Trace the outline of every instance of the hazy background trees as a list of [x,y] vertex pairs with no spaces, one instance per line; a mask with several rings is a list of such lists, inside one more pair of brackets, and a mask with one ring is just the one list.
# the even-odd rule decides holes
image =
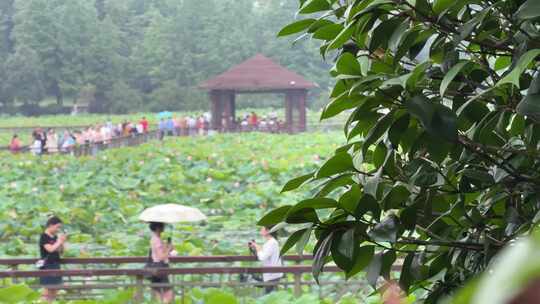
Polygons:
[[[292,45],[291,40],[275,38],[280,28],[292,19],[296,3],[292,0],[261,1],[251,0],[72,0],[6,0],[0,2],[0,111],[7,113],[52,113],[64,111],[74,103],[87,104],[92,112],[115,112],[206,109],[207,105],[206,95],[195,87],[198,83],[258,53],[262,53],[318,83],[322,89],[314,95],[326,90],[329,84],[328,67],[317,55],[318,47],[307,39]],[[260,98],[269,98],[256,96],[248,99],[242,105],[251,106]],[[316,101],[311,106],[319,107]]]

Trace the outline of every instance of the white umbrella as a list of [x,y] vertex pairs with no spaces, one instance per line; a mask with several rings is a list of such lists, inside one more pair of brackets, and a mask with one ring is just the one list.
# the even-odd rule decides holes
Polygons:
[[139,217],[140,220],[147,222],[176,223],[181,222],[192,222],[203,221],[207,219],[207,218],[199,209],[176,204],[164,204],[162,205],[157,205],[153,207],[144,210]]

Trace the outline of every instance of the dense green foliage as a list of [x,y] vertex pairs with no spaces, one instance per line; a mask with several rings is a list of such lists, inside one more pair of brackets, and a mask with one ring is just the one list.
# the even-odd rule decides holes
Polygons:
[[247,254],[246,241],[258,237],[256,221],[268,208],[284,205],[299,198],[299,194],[279,196],[280,185],[295,175],[313,170],[318,160],[317,153],[329,153],[337,143],[335,134],[286,136],[250,133],[239,136],[231,135],[191,138],[169,138],[163,146],[153,143],[134,148],[124,148],[105,152],[94,158],[75,158],[67,156],[46,156],[39,158],[27,154],[19,155],[2,154],[0,168],[4,173],[0,177],[0,256],[37,256],[37,239],[49,214],[57,214],[66,221],[70,244],[67,254],[73,256],[91,256],[144,255],[147,251],[147,227],[137,219],[139,213],[146,207],[162,203],[178,203],[197,207],[210,217],[208,223],[201,225],[176,225],[173,233],[178,252],[183,255]]
[[[283,303],[298,304],[355,304],[360,302],[364,304],[382,304],[381,296],[362,297],[346,294],[337,301],[330,299],[320,299],[318,295],[314,294],[305,294],[301,297],[295,298],[290,291],[279,291],[258,298],[246,297],[238,298],[226,289],[207,288],[202,290],[195,288],[187,293],[184,303],[197,304],[237,304],[241,303],[250,304],[279,304]],[[12,304],[21,303],[30,303],[35,300],[39,299],[39,293],[24,285],[15,285],[0,289],[0,303]],[[64,301],[59,301],[60,304],[68,303],[71,304],[141,304],[133,300],[134,291],[130,289],[121,291],[112,291],[106,292],[102,298],[94,300]],[[156,303],[148,299],[143,303]],[[407,301],[402,304],[408,304],[413,303],[412,301]],[[178,300],[178,304],[182,300]]]
[[[316,48],[311,41],[302,41],[291,47],[290,41],[276,39],[275,34],[292,16],[294,1],[210,0],[73,0],[69,1],[49,0],[9,0],[0,2],[0,103],[4,111],[16,111],[13,106],[22,104],[25,113],[37,112],[35,105],[46,98],[53,97],[58,108],[65,103],[77,102],[89,105],[92,112],[114,112],[201,109],[207,108],[206,94],[196,88],[198,83],[258,53],[263,53],[316,82],[324,89],[328,88],[327,65],[315,56]],[[256,105],[261,98],[247,100]]]
[[539,221],[538,187],[540,183],[538,146],[540,142],[539,111],[540,76],[539,69],[540,8],[538,0],[486,1],[474,0],[455,1],[441,0],[363,0],[351,1],[301,0],[299,14],[312,17],[295,22],[282,30],[282,36],[302,32],[322,41],[321,54],[327,57],[337,55],[336,65],[331,71],[337,82],[322,117],[330,117],[346,109],[354,110],[344,128],[347,141],[319,170],[289,182],[283,190],[292,190],[309,181],[317,184],[315,195],[297,204],[276,209],[261,220],[261,224],[285,223],[302,225],[289,241],[290,246],[313,233],[317,240],[313,270],[316,276],[329,257],[350,276],[366,268],[371,283],[375,286],[379,277],[389,277],[389,266],[401,257],[403,266],[398,280],[405,291],[421,295],[426,303],[436,303],[467,281],[485,270],[495,254],[512,239],[529,233]]

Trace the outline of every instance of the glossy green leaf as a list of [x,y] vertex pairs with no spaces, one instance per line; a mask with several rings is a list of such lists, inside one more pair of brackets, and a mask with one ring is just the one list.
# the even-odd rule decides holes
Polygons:
[[526,95],[520,102],[517,107],[517,111],[519,114],[535,118],[537,119],[540,118],[540,74],[537,74],[530,86]]
[[312,231],[313,231],[313,227],[310,227],[304,232],[300,239],[296,244],[296,251],[298,255],[302,256],[304,252],[304,250],[310,239]]
[[390,242],[392,243],[396,241],[399,227],[399,221],[396,216],[392,215],[386,218],[378,224],[370,231],[369,236],[374,240],[378,242]]
[[281,207],[271,211],[262,218],[261,218],[257,224],[257,225],[262,226],[269,226],[277,224],[281,222],[285,219],[285,217],[292,206],[285,206]]
[[324,109],[321,115],[321,121],[335,116],[349,109],[355,108],[359,106],[367,100],[367,97],[359,95],[348,96],[348,92],[345,92],[336,98],[333,98]]
[[362,271],[367,267],[369,266],[374,255],[374,246],[363,246],[358,249],[354,259],[354,264],[350,270],[346,273],[347,278],[350,278]]
[[309,14],[327,10],[330,9],[330,5],[328,1],[326,0],[307,0],[303,5],[298,13],[303,14]]
[[532,19],[535,18],[540,17],[540,2],[536,0],[527,0],[527,1],[523,3],[515,14],[515,18],[522,20]]
[[343,30],[343,26],[340,24],[328,24],[318,29],[314,32],[313,37],[315,39],[330,41],[336,38],[337,35]]
[[319,198],[313,198],[304,200],[295,205],[291,208],[288,210],[288,214],[298,213],[297,212],[303,209],[310,209],[308,208],[317,209],[323,209],[334,208],[338,207],[338,203],[334,199],[321,197],[317,197]]
[[494,65],[494,69],[497,71],[499,71],[506,68],[510,66],[512,62],[512,58],[509,56],[502,56],[497,58]]
[[524,71],[526,70],[529,65],[536,57],[540,55],[540,49],[534,49],[527,52],[520,57],[514,69],[496,84],[496,87],[505,84],[510,83],[519,88],[520,84],[519,80]]
[[315,223],[319,223],[320,221],[316,212],[315,209],[311,208],[303,208],[293,213],[290,213],[290,212],[286,214],[285,222],[291,224],[296,224]]
[[475,29],[479,24],[481,24],[490,11],[490,7],[481,11],[482,12],[476,14],[473,18],[464,24],[460,30],[460,34],[459,39],[461,41],[468,37]]
[[339,200],[339,206],[348,212],[352,214],[355,214],[357,210],[358,205],[360,201],[362,194],[361,190],[359,186],[355,184],[356,185],[352,185],[350,189],[341,196]]
[[361,68],[356,57],[350,53],[346,53],[342,54],[339,58],[336,64],[336,69],[338,73],[345,75],[356,75],[361,76],[362,74]]
[[370,146],[381,138],[381,137],[390,127],[393,122],[394,116],[394,112],[389,112],[378,120],[374,127],[370,131],[366,137],[364,143],[362,147],[362,153],[365,155]]
[[367,273],[366,275],[368,283],[374,288],[376,288],[377,282],[378,279],[381,273],[382,265],[382,253],[378,253],[373,256],[373,257],[367,269]]
[[353,34],[355,30],[355,24],[351,23],[340,32],[331,42],[326,50],[327,52],[335,49],[340,48],[350,39]]
[[315,173],[310,173],[293,179],[287,182],[281,191],[282,193],[294,190],[298,188],[313,177]]
[[345,152],[337,153],[324,164],[319,170],[316,174],[316,178],[328,177],[336,174],[346,172],[354,169],[351,156]]
[[410,120],[410,116],[409,114],[405,114],[395,121],[391,127],[388,132],[388,137],[394,148],[397,149],[399,145],[402,135],[407,131],[409,124]]
[[403,263],[401,270],[399,283],[402,289],[406,292],[408,292],[409,288],[412,283],[414,279],[413,275],[411,271],[411,267],[415,254],[413,253],[408,253]]
[[278,37],[286,36],[298,33],[303,31],[310,27],[316,20],[314,19],[303,19],[290,24],[285,27],[278,33]]
[[444,96],[446,90],[450,84],[461,70],[468,64],[469,64],[469,61],[461,61],[452,67],[446,74],[441,83],[440,90],[440,96]]
[[374,30],[371,36],[371,40],[369,46],[370,51],[373,51],[380,47],[384,49],[386,48],[388,43],[388,39],[396,29],[403,21],[402,19],[394,18],[385,21],[378,25]]
[[407,102],[407,106],[411,114],[417,117],[421,122],[427,132],[436,137],[441,137],[449,141],[455,141],[457,138],[457,119],[456,114],[446,107],[438,103],[435,103],[423,96],[418,95]]
[[332,231],[324,238],[319,240],[316,249],[317,249],[314,253],[314,259],[312,267],[312,272],[315,279],[318,284],[319,280],[319,276],[323,269],[325,262],[325,260],[329,253],[334,235]]
[[296,231],[290,236],[282,247],[280,253],[281,256],[285,255],[290,249],[298,243],[303,236],[303,235],[310,229],[307,228]]
[[354,253],[356,245],[355,243],[354,228],[352,228],[342,233],[336,234],[333,240],[331,251],[332,258],[338,267],[339,267],[346,272],[350,271],[354,265]]

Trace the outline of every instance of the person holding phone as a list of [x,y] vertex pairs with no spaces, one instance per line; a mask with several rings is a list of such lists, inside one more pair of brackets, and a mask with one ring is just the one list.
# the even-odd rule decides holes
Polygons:
[[[167,243],[162,242],[161,235],[165,228],[164,223],[153,222],[148,225],[152,233],[150,243],[151,250],[149,256],[150,259],[149,268],[169,268],[169,256],[171,256],[173,252],[173,248],[171,238],[167,238]],[[174,293],[171,287],[167,286],[166,287],[160,286],[152,288],[155,296],[161,303],[172,303],[174,300]],[[152,284],[168,284],[169,282],[168,276],[154,276],[150,279]]]
[[[250,249],[264,267],[276,267],[283,266],[282,260],[280,254],[279,244],[277,240],[277,235],[275,232],[271,232],[273,227],[269,226],[270,227],[262,227],[260,232],[262,237],[266,240],[262,247],[253,240],[247,244]],[[265,289],[265,293],[268,294],[276,290],[276,288],[280,280],[283,276],[283,273],[263,273],[262,278],[266,284]]]
[[[65,243],[67,238],[65,234],[60,234],[62,226],[62,220],[55,216],[48,219],[44,233],[41,234],[39,241],[39,247],[41,259],[38,261],[40,270],[57,270],[61,269],[60,264],[60,255],[64,250]],[[58,286],[63,283],[62,277],[54,276],[40,277],[40,283],[44,288],[42,296],[45,301],[52,303],[56,298],[58,290]]]

